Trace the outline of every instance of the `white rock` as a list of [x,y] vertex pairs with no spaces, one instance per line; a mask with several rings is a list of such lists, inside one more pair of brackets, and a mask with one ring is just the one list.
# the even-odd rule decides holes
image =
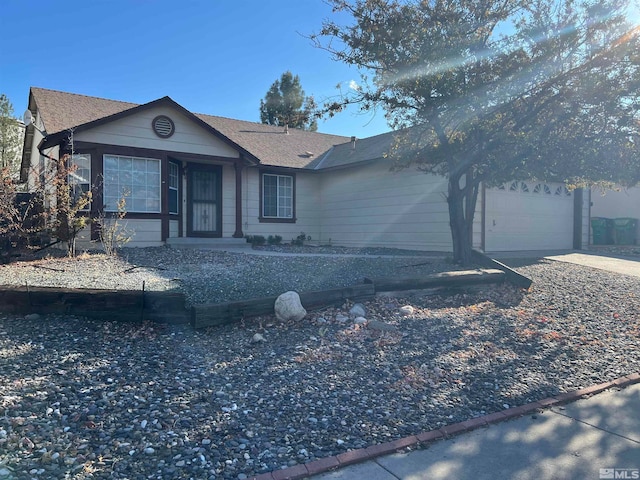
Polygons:
[[337,442],[336,443],[339,445],[343,445],[345,443],[344,440],[339,439],[335,441]]
[[155,451],[152,447],[148,447],[144,449],[144,453],[150,455],[155,453]]
[[359,303],[355,303],[352,307],[349,312],[351,316],[361,317],[363,317],[367,314],[363,305]]
[[35,313],[31,314],[25,315],[24,319],[28,321],[33,321],[40,320],[41,316],[39,314]]
[[350,319],[346,316],[341,314],[339,314],[335,316],[336,321],[337,321],[341,323],[347,322]]
[[148,422],[146,421],[148,420],[142,420],[142,421],[140,425],[142,429],[146,428]]
[[401,307],[400,308],[399,310],[401,314],[406,316],[414,314],[415,308],[409,305],[406,305]]
[[0,468],[0,477],[8,477],[10,474],[11,476],[11,471],[9,469],[2,467],[4,468]]
[[274,307],[275,313],[277,319],[284,322],[291,321],[301,321],[307,314],[301,303],[298,293],[293,291],[289,291],[282,294],[276,299]]
[[354,323],[357,324],[363,324],[367,323],[367,319],[361,316],[359,316],[355,318]]
[[252,339],[252,343],[256,343],[265,342],[266,340],[263,335],[259,334],[261,333],[257,333],[253,335]]

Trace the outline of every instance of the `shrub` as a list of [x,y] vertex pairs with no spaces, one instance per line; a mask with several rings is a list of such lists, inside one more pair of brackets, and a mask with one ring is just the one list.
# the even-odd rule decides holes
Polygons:
[[252,245],[263,245],[266,243],[266,239],[264,236],[260,235],[253,235],[252,238]]
[[126,203],[125,198],[121,198],[117,203],[117,212],[107,214],[103,209],[95,220],[99,229],[99,236],[105,253],[109,256],[117,256],[117,250],[130,241],[133,235],[132,231],[128,229],[124,221],[126,214]]
[[282,236],[278,235],[272,236],[273,235],[269,235],[267,241],[269,245],[280,245],[282,241]]
[[292,239],[291,244],[294,245],[299,246],[303,246],[306,240],[307,241],[311,241],[312,236],[307,236],[305,232],[301,232],[301,234],[296,237],[297,238]]

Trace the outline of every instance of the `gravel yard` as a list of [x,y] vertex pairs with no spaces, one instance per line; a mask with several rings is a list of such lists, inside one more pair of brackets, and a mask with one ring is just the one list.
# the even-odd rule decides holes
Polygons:
[[[137,479],[160,478],[242,479],[255,474],[398,438],[640,371],[640,279],[552,261],[518,259],[509,263],[535,281],[529,293],[507,285],[480,292],[447,297],[378,298],[363,304],[367,320],[385,323],[384,331],[346,321],[351,305],[314,312],[298,324],[280,324],[270,317],[247,320],[244,324],[194,332],[188,327],[133,325],[54,316],[28,320],[0,314],[0,479],[99,478]],[[189,288],[198,277],[217,278],[216,287],[190,297],[194,302],[279,293],[284,287],[313,289],[352,283],[364,274],[379,276],[394,272],[437,271],[445,266],[434,258],[368,259],[314,257],[305,264],[276,257],[246,257],[242,268],[234,255],[216,253],[216,266],[202,263],[213,252],[191,252],[182,260],[193,272],[177,281],[175,267],[159,263],[165,270],[148,269],[143,275],[157,275],[156,289]],[[128,254],[129,262],[113,268],[105,258],[101,269],[121,286],[142,272],[121,273],[123,267],[146,264],[152,252],[148,250]],[[84,273],[80,260],[62,259],[72,268]],[[42,276],[63,272],[31,267]],[[261,333],[267,341],[253,344],[253,334]],[[409,315],[400,313],[401,306],[414,307]],[[0,284],[9,278],[0,266]],[[240,282],[241,277],[255,277],[255,282]],[[60,264],[48,263],[41,265],[57,269]]]
[[[206,250],[159,248],[131,248],[121,250],[119,258],[111,258],[101,254],[81,255],[76,258],[59,257],[28,261],[19,261],[6,265],[0,265],[0,285],[41,286],[141,290],[144,280],[146,290],[175,290],[184,292],[189,304],[213,303],[259,297],[278,295],[288,290],[307,291],[344,287],[361,283],[365,276],[395,276],[418,275],[457,269],[454,265],[444,262],[444,254],[437,255],[388,249],[375,249],[357,250],[314,248],[299,251],[326,253],[368,253],[367,257],[337,256],[265,256]],[[407,252],[416,255],[408,257]]]

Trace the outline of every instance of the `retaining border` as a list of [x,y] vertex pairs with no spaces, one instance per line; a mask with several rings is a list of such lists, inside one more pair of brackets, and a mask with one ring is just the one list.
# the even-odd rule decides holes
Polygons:
[[420,433],[388,442],[345,452],[337,455],[316,460],[284,469],[268,472],[251,477],[247,480],[300,480],[346,466],[374,459],[378,457],[398,452],[411,447],[423,447],[429,444],[480,428],[510,420],[528,414],[575,401],[602,392],[611,388],[623,388],[640,382],[640,373],[633,373],[614,380],[550,397],[538,401],[449,425],[441,428]]

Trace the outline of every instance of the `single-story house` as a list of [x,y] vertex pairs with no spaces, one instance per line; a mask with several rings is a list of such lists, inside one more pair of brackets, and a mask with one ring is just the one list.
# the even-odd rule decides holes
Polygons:
[[[398,172],[390,172],[392,160],[384,157],[393,141],[393,132],[363,139],[304,131],[193,113],[166,96],[142,105],[31,87],[28,107],[33,120],[26,129],[21,178],[33,188],[39,180],[39,172],[66,153],[72,153],[78,168],[74,177],[83,189],[96,189],[90,209],[93,216],[103,207],[113,212],[120,197],[125,194],[128,228],[136,233],[128,246],[178,245],[182,243],[240,241],[246,235],[281,235],[286,242],[304,232],[313,242],[347,246],[379,246],[440,251],[452,251],[446,199],[446,179],[407,168]],[[475,247],[488,251],[581,248],[589,244],[590,191],[568,191],[562,183],[517,182],[494,188],[483,188],[477,205],[473,242]],[[97,240],[97,231],[87,230],[83,238]]]

